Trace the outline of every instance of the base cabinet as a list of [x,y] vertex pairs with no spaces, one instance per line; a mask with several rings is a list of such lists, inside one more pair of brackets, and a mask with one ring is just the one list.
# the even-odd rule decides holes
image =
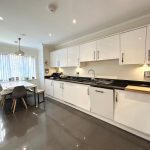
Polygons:
[[91,105],[91,112],[97,114],[97,115],[102,116],[109,119],[113,120],[113,110],[114,106],[113,102],[114,104],[113,99],[113,90],[101,88],[90,87],[90,91]]
[[62,100],[63,93],[62,86],[62,82],[58,81],[54,81],[53,83],[54,89],[54,97],[60,100]]
[[63,100],[68,103],[72,104],[83,109],[90,111],[90,101],[89,90],[89,86],[78,84],[71,83],[65,82],[63,84]]
[[149,134],[150,134],[150,116],[149,118],[150,112],[150,95],[148,94],[139,93],[126,91],[116,90],[116,94],[115,111],[114,120],[117,122],[127,126],[135,129],[144,133]]
[[50,96],[53,96],[53,80],[47,79],[45,79],[45,93]]

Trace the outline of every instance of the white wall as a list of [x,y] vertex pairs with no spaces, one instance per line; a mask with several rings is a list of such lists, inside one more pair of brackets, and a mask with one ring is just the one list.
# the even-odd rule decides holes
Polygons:
[[66,75],[70,75],[75,76],[77,71],[78,72],[80,73],[80,76],[85,76],[89,77],[93,76],[90,74],[89,76],[88,71],[90,68],[94,69],[96,73],[96,77],[107,78],[116,78],[121,79],[134,80],[138,80],[142,81],[143,80],[147,80],[148,82],[148,79],[144,79],[144,71],[150,70],[150,67],[145,66],[141,65],[119,65],[119,61],[117,60],[106,60],[108,61],[91,62],[89,62],[83,65],[82,64],[80,68],[60,68],[59,71],[64,73]]

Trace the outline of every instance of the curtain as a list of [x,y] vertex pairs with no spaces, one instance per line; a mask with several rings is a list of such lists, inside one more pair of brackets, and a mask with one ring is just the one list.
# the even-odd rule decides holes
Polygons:
[[21,80],[25,78],[32,79],[32,77],[36,78],[35,62],[35,58],[31,56],[20,56],[13,54],[8,54],[0,53],[0,81],[8,81],[9,79],[10,78],[15,77],[19,77],[20,81]]

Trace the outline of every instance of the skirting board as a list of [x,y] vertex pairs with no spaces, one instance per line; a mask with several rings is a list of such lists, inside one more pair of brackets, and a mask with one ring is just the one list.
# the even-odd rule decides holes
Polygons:
[[90,112],[75,106],[65,102],[65,101],[60,100],[54,97],[50,96],[46,94],[46,96],[59,102],[74,108],[89,115],[101,120],[110,124],[119,128],[135,135],[145,139],[149,141],[150,141],[150,135],[142,133],[142,132],[136,130],[126,126],[118,123],[112,120],[110,120],[106,118],[102,117]]

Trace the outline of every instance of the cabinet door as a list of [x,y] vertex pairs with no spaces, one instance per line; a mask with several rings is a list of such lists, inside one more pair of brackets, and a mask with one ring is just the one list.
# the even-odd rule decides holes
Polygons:
[[146,46],[146,63],[149,64],[150,64],[150,26],[148,26],[147,29],[147,33]]
[[53,81],[54,93],[54,97],[60,100],[62,100],[62,91],[63,93],[62,88],[62,82],[58,81]]
[[113,99],[113,90],[106,89],[100,88],[90,87],[90,91],[91,105],[91,112],[92,112],[100,116],[101,116],[105,117],[109,119],[113,119],[113,106],[114,108]]
[[50,52],[50,66],[53,67],[58,67],[58,52],[56,51],[52,51],[54,52]]
[[117,98],[116,96],[115,112],[114,119],[115,121],[127,126],[135,129],[145,133],[150,134],[150,116],[149,118],[150,110],[150,96],[149,94],[145,94],[133,92],[117,90],[116,93]]
[[68,66],[72,67],[79,66],[79,46],[75,46],[73,47],[69,47],[68,50]]
[[53,80],[47,79],[45,79],[45,93],[50,96],[53,96]]
[[69,83],[65,82],[67,83],[64,82],[63,89],[63,100],[67,102],[83,109],[90,111],[90,101],[89,90],[89,86],[79,84]]
[[92,42],[80,45],[80,62],[91,61],[97,60],[96,59],[96,41]]
[[120,54],[119,39],[119,35],[113,35],[115,36],[108,37],[97,41],[97,60],[102,60],[115,59],[119,59]]
[[60,67],[67,67],[67,48],[63,49],[60,49],[59,51],[59,55]]
[[135,30],[129,32],[123,33],[120,35],[121,49],[120,64],[144,64],[145,60],[145,50],[146,44],[145,46],[146,40],[146,27],[144,28],[142,28]]
[[[76,105],[81,108],[86,110],[90,111],[90,99],[89,90],[89,86],[80,84],[76,84],[76,90],[75,90],[78,94],[77,93]],[[75,92],[74,95],[76,94]]]
[[75,105],[76,105],[76,102],[78,98],[78,94],[76,90],[76,84],[71,83],[67,82],[63,82],[63,100],[68,103]]

